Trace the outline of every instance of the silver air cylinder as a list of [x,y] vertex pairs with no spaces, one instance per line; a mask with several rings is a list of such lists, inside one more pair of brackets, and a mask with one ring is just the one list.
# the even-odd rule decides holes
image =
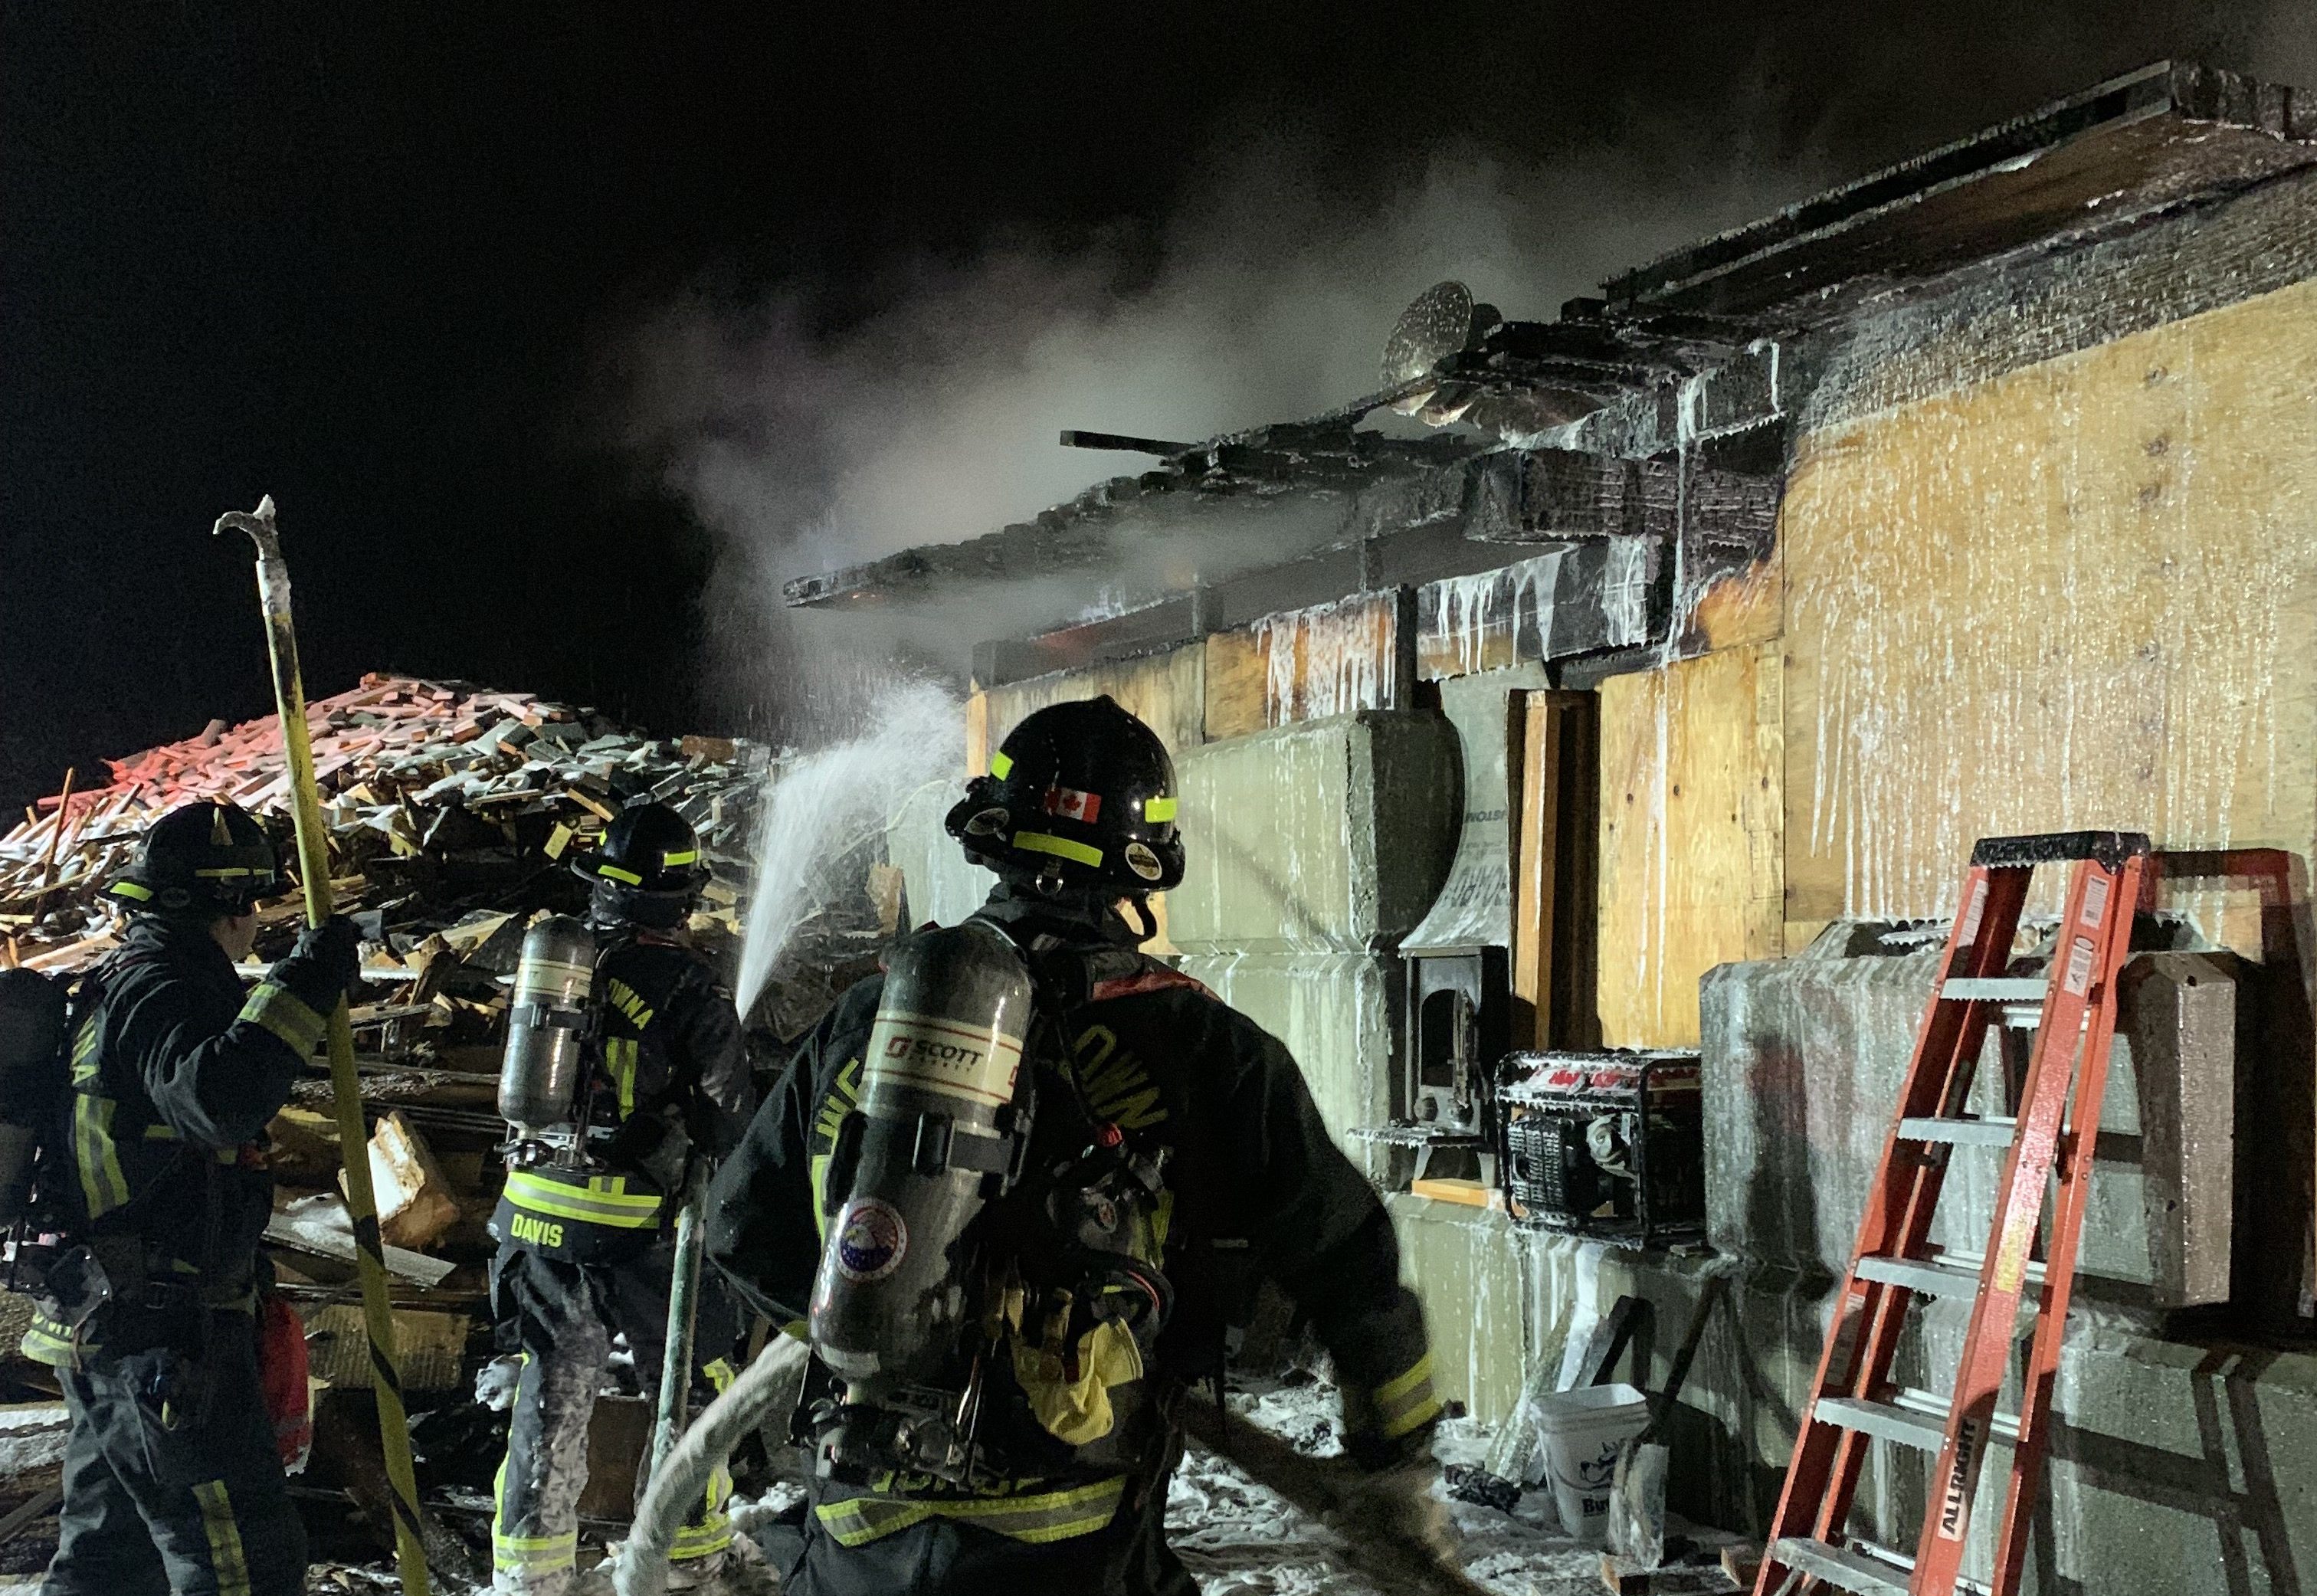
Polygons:
[[902,943],[892,956],[864,1062],[854,1173],[828,1233],[811,1303],[810,1334],[816,1352],[845,1385],[848,1403],[879,1403],[900,1387],[939,1378],[956,1352],[969,1311],[960,1243],[968,1227],[1005,1180],[1014,1152],[1014,1107],[1031,1006],[1032,982],[1019,953],[1002,930],[971,919],[956,928],[929,931]]
[[34,1171],[34,1154],[40,1136],[59,1107],[65,1084],[62,1058],[67,1026],[67,1002],[63,989],[33,971],[0,971],[0,1227],[13,1225],[27,1213]]
[[539,921],[525,934],[516,974],[498,1092],[498,1110],[522,1137],[575,1126],[586,1064],[585,1051],[596,944],[593,934],[581,920],[559,915]]

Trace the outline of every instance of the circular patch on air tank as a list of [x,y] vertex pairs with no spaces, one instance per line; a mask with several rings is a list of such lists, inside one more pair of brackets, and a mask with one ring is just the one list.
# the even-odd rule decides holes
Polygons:
[[905,1258],[908,1246],[907,1225],[898,1209],[875,1197],[857,1197],[850,1201],[839,1215],[836,1228],[835,1260],[839,1273],[854,1283],[872,1283],[890,1275]]
[[964,830],[974,835],[994,835],[1006,830],[1010,817],[1008,811],[1001,806],[992,806],[979,811],[967,821]]
[[1138,877],[1147,881],[1158,881],[1163,874],[1163,866],[1155,853],[1147,846],[1138,841],[1127,843],[1123,852],[1124,862]]

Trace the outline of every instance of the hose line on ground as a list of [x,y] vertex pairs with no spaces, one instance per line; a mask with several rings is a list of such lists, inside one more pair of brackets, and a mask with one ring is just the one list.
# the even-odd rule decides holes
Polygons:
[[665,1596],[675,1537],[702,1500],[714,1470],[727,1460],[739,1442],[768,1416],[770,1408],[791,1391],[810,1352],[804,1341],[776,1333],[746,1370],[693,1421],[653,1473],[634,1519],[632,1531],[620,1556],[613,1581],[618,1596]]

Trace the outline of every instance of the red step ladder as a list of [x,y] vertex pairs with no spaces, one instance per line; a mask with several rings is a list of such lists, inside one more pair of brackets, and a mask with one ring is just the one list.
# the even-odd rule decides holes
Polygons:
[[[2049,1411],[2073,1277],[2116,1018],[2116,978],[2126,956],[2151,847],[2141,833],[2076,832],[1981,840],[1974,849],[1937,984],[1926,1013],[1771,1529],[1755,1596],[1833,1590],[1869,1596],[1946,1596],[1959,1591],[2016,1596],[2049,1437]],[[1847,1523],[1868,1442],[1874,1439],[1937,1454],[1926,1519],[1912,1556],[1849,1537]],[[1909,1308],[1917,1298],[1973,1296],[1955,1388],[1950,1399],[1895,1388],[1889,1376]],[[1993,1146],[2008,1148],[1986,1249],[1977,1260],[1939,1254],[1928,1240],[1949,1160]],[[2014,1119],[1969,1116],[1965,1107],[1987,1030],[2005,1004],[2040,1000],[2042,1009]],[[2035,866],[2074,864],[2049,974],[2023,980],[2006,973]],[[2010,1463],[1991,1585],[1959,1577],[1974,1489],[1990,1439],[2008,1443]],[[2027,1286],[2038,1288],[2021,1412],[2013,1418],[1996,1412]],[[2033,1261],[2047,1185],[2056,1168],[2058,1190],[2043,1261]]]

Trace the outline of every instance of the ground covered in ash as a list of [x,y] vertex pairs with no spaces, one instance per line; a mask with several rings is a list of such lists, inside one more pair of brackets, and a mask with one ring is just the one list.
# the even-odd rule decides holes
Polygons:
[[[1168,1537],[1206,1596],[1391,1596],[1391,1592],[1361,1574],[1334,1532],[1221,1458],[1193,1447],[1175,1475],[1167,1508]],[[1530,1490],[1510,1514],[1448,1499],[1436,1482],[1462,1536],[1466,1570],[1480,1584],[1507,1596],[1593,1596],[1603,1590],[1599,1550],[1579,1547],[1563,1534],[1547,1490]],[[801,1484],[780,1480],[759,1496],[734,1502],[736,1552],[713,1581],[702,1587],[703,1596],[777,1596],[777,1569],[792,1553],[804,1496]],[[1325,1383],[1305,1376],[1230,1394],[1232,1421],[1259,1425],[1317,1457],[1341,1452],[1338,1394]],[[1488,1454],[1491,1433],[1464,1419],[1451,1419],[1443,1425],[1436,1448],[1443,1464],[1479,1464]],[[394,1589],[389,1570],[317,1569],[309,1591],[345,1596]],[[583,1572],[571,1596],[612,1596],[612,1563]]]
[[[1341,1556],[1341,1543],[1332,1532],[1224,1460],[1194,1448],[1187,1454],[1174,1480],[1167,1512],[1169,1540],[1209,1596],[1391,1596]],[[1463,1539],[1467,1571],[1481,1584],[1509,1596],[1592,1596],[1602,1591],[1599,1551],[1579,1547],[1563,1535],[1547,1491],[1525,1493],[1513,1515],[1451,1500],[1448,1503]],[[1316,1457],[1340,1453],[1339,1398],[1324,1384],[1272,1385],[1229,1398],[1233,1418],[1261,1425]],[[1464,1419],[1444,1423],[1436,1449],[1444,1464],[1479,1463],[1488,1452],[1489,1432]]]

